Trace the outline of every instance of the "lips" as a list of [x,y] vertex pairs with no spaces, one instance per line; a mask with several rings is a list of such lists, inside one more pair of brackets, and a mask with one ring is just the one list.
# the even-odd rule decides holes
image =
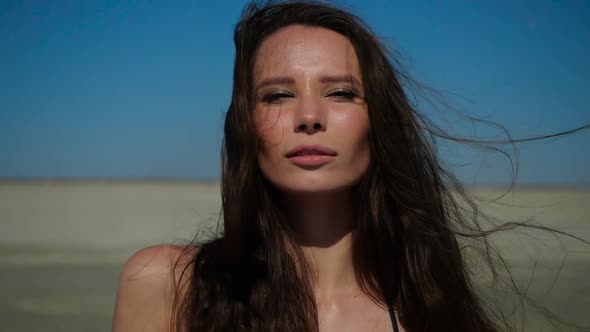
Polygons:
[[288,158],[306,156],[317,156],[315,155],[324,156],[336,156],[337,152],[327,147],[320,145],[299,145],[293,149],[288,152],[285,156]]
[[300,145],[291,150],[285,155],[289,160],[292,163],[297,166],[307,170],[313,170],[322,167],[322,166],[331,162],[336,158],[337,152],[327,147],[319,145]]

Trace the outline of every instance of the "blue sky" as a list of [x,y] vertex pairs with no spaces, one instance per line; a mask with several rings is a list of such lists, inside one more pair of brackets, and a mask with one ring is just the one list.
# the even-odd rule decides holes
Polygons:
[[[219,151],[222,137],[223,115],[229,103],[233,57],[232,30],[246,1],[4,1],[0,6],[0,177],[59,177],[176,178],[217,179],[220,173]],[[426,2],[384,0],[374,1],[334,1],[352,10],[368,22],[389,45],[400,52],[402,61],[413,76],[446,94],[445,98],[462,112],[501,123],[517,138],[559,132],[590,123],[590,1],[576,0],[560,2],[538,1],[482,1]],[[590,185],[590,134],[589,130],[563,138],[518,145],[520,168],[518,184]],[[467,184],[504,184],[510,182],[510,165],[498,155],[442,144],[440,153],[446,164]],[[456,133],[498,138],[499,132],[461,121],[451,112],[437,113],[424,109],[445,127]]]

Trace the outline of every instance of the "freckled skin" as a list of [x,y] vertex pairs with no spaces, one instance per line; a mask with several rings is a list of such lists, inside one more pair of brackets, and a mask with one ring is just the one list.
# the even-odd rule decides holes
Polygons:
[[[254,112],[257,132],[262,142],[258,156],[259,165],[265,177],[283,192],[294,197],[314,197],[310,200],[293,200],[289,202],[296,211],[305,213],[297,215],[297,224],[308,231],[301,234],[337,233],[341,227],[347,227],[346,219],[333,211],[348,211],[349,201],[337,202],[355,184],[367,170],[370,160],[369,134],[370,124],[358,60],[352,44],[342,35],[323,28],[291,25],[272,34],[263,41],[255,59],[254,82],[256,101]],[[334,287],[333,281],[327,281],[324,288],[316,294],[320,332],[345,331],[393,331],[388,310],[375,303],[356,284]],[[325,146],[336,151],[338,155],[331,162],[317,167],[303,167],[293,164],[285,155],[292,149],[300,144]],[[329,248],[311,249],[320,260],[319,281],[324,276],[329,279],[334,269],[342,269],[334,261],[347,259],[341,245],[333,245]],[[321,210],[332,195],[334,198],[328,212]],[[340,242],[350,241],[349,236],[344,238]],[[326,227],[319,227],[321,222]]]
[[[254,82],[256,101],[254,113],[258,133],[263,140],[258,159],[262,172],[274,185],[286,192],[326,192],[343,190],[353,186],[367,169],[370,157],[368,135],[370,126],[358,61],[352,44],[342,35],[323,28],[292,25],[275,32],[263,41],[255,59]],[[285,155],[289,150],[301,144],[319,144],[335,150],[338,154],[333,161],[320,167],[303,168],[292,163]],[[336,80],[329,77],[347,77]]]

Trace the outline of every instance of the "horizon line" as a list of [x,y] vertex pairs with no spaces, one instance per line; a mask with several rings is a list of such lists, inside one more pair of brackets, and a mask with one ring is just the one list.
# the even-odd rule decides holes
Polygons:
[[[0,184],[148,184],[152,183],[187,184],[209,184],[220,183],[221,177],[213,178],[205,177],[201,178],[195,177],[172,177],[162,176],[140,177],[72,177],[68,176],[60,177],[46,177],[42,176],[18,177],[12,177],[0,176]],[[576,184],[566,183],[516,183],[514,187],[520,189],[581,189],[590,190],[590,183],[580,183]],[[475,189],[479,188],[486,189],[507,189],[511,186],[507,184],[489,183],[482,183],[473,185],[462,184],[464,188]]]

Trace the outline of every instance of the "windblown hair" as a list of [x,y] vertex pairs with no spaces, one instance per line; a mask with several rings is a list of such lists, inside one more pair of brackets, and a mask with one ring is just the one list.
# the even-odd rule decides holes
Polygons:
[[223,229],[219,237],[202,244],[182,275],[187,278],[175,302],[174,331],[318,331],[318,319],[309,269],[279,200],[277,189],[262,176],[257,157],[260,143],[253,120],[254,99],[253,70],[257,51],[265,38],[282,28],[295,24],[328,29],[345,36],[353,46],[359,61],[370,119],[370,166],[355,188],[358,214],[353,240],[353,261],[355,271],[363,289],[375,302],[385,307],[394,306],[405,329],[410,332],[427,331],[495,331],[508,329],[499,315],[486,308],[477,293],[460,241],[476,239],[481,243],[484,261],[494,273],[495,252],[485,236],[488,232],[478,222],[477,207],[452,174],[443,168],[433,147],[433,138],[459,139],[446,134],[428,121],[405,93],[403,82],[410,78],[400,70],[392,54],[361,19],[343,10],[316,1],[252,3],[246,7],[235,29],[234,40],[236,50],[231,104],[226,114],[222,155],[222,191]]

